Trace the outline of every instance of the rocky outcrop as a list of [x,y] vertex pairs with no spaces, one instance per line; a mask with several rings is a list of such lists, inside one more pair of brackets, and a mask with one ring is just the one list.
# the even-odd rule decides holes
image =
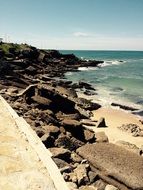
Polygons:
[[[134,165],[130,164],[131,169],[122,167],[122,159],[126,159],[121,148],[108,143],[108,138],[104,132],[95,133],[91,130],[87,128],[96,124],[96,127],[107,127],[106,124],[105,119],[103,118],[96,122],[92,122],[90,119],[93,110],[99,109],[101,105],[92,102],[83,98],[78,98],[76,90],[82,89],[85,94],[92,95],[96,93],[96,90],[89,84],[84,81],[81,81],[73,84],[72,81],[66,81],[63,77],[65,72],[70,71],[77,71],[78,67],[95,66],[99,66],[103,61],[81,60],[72,54],[67,55],[63,55],[59,52],[55,50],[47,50],[49,51],[40,50],[30,46],[24,45],[24,48],[17,50],[16,48],[12,48],[6,53],[0,50],[0,92],[16,111],[21,116],[30,124],[32,128],[37,134],[47,149],[51,151],[53,155],[52,157],[59,168],[64,178],[71,188],[84,190],[105,189],[115,189],[117,186],[120,190],[132,188],[141,187],[140,179],[143,175],[138,173]],[[134,161],[142,165],[142,161],[129,154],[131,163]],[[132,176],[132,183],[128,183]],[[140,154],[142,154],[142,150],[139,150]]]
[[131,133],[134,137],[141,136],[143,137],[143,129],[141,129],[138,125],[130,123],[128,124],[123,124],[123,125],[118,127],[119,129],[128,133]]
[[138,109],[128,106],[119,104],[117,103],[111,103],[112,106],[118,107],[124,110],[134,111],[138,110]]
[[[119,189],[127,189],[127,187],[135,190],[139,189],[143,189],[143,183],[142,181],[143,177],[143,173],[141,172],[143,169],[143,158],[139,156],[136,154],[124,149],[124,148],[118,146],[110,143],[100,143],[96,144],[88,144],[77,149],[77,153],[88,160],[93,166],[94,167],[100,170],[100,175],[104,175],[102,176],[105,180],[106,177],[107,182],[111,182],[112,180],[113,185],[116,184],[116,185]],[[122,186],[124,183],[124,188]],[[112,177],[111,181],[110,180]]]

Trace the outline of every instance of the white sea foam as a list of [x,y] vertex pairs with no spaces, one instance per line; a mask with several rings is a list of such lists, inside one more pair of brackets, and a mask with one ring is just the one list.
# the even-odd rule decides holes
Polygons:
[[74,74],[71,72],[67,72],[66,75],[69,76]]
[[79,67],[78,70],[80,71],[84,71],[97,70],[97,67]]
[[103,67],[115,65],[119,65],[125,63],[126,61],[112,60],[113,61],[107,60],[105,61],[103,61],[105,62],[98,65],[101,67]]

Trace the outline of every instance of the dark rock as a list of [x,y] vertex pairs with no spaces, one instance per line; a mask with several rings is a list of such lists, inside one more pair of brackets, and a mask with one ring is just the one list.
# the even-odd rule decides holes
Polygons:
[[143,116],[143,110],[140,110],[136,111],[131,112],[136,115]]
[[138,109],[131,107],[123,105],[116,103],[112,103],[111,105],[116,107],[116,106],[121,108],[122,109],[131,111],[135,111],[138,110]]
[[80,88],[84,88],[88,90],[94,90],[92,91],[96,90],[92,87],[92,85],[82,81],[79,81],[79,84]]
[[51,100],[52,101],[51,108],[54,112],[62,111],[64,113],[75,113],[75,102],[72,101],[65,97],[64,97],[56,92],[55,93],[54,89],[50,89],[47,85],[47,87],[42,86],[40,87],[39,88],[40,95]]
[[83,98],[79,98],[77,99],[76,100],[77,105],[86,110],[90,110],[91,111],[99,109],[99,108],[102,106],[96,103],[94,103],[89,100]]
[[44,125],[52,124],[57,126],[58,124],[59,126],[59,123],[55,117],[53,116],[51,116],[45,113],[46,112],[41,112],[40,114],[39,112],[38,119],[38,120],[42,121],[46,124]]
[[33,75],[37,73],[37,69],[35,67],[31,66],[30,66],[26,68],[25,72],[28,74],[32,74]]
[[97,95],[97,93],[90,90],[85,90],[83,93],[86,95],[90,96]]
[[42,142],[43,142],[47,149],[48,148],[55,146],[54,145],[54,141],[55,143],[54,137],[53,137],[48,134],[45,134],[40,138]]
[[96,126],[97,128],[101,128],[104,127],[102,128],[107,127],[105,121],[105,120],[102,116],[97,123]]
[[4,57],[5,53],[1,48],[0,51],[0,59]]
[[73,167],[69,165],[70,166],[66,166],[60,169],[61,174],[65,173],[69,173],[73,171]]
[[70,132],[73,136],[83,141],[84,139],[84,133],[83,128],[80,122],[76,120],[69,119],[66,119],[62,120],[61,124],[65,129],[65,130]]
[[40,128],[36,128],[35,130],[37,135],[41,138],[43,135],[44,137],[45,131],[44,130]]
[[25,49],[21,51],[22,57],[22,58],[26,58],[31,60],[36,59],[38,59],[39,53],[39,52],[36,48],[32,47],[29,48],[31,49]]

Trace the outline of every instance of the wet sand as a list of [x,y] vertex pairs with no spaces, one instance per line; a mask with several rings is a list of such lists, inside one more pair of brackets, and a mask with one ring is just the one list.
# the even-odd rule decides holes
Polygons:
[[93,112],[94,116],[93,115],[92,120],[98,120],[102,117],[106,118],[105,119],[106,125],[109,127],[104,128],[100,128],[92,127],[92,128],[95,132],[104,131],[108,137],[110,142],[115,143],[120,140],[123,141],[125,141],[134,144],[138,147],[140,148],[143,144],[143,137],[133,137],[132,134],[125,132],[117,128],[118,127],[124,124],[130,124],[128,123],[136,124],[141,128],[143,128],[143,124],[142,123],[141,125],[140,118],[130,113],[125,112],[125,111],[109,108],[103,108],[103,107]]

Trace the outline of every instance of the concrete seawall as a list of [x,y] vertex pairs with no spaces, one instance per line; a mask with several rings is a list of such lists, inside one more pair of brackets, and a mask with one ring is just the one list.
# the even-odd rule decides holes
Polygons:
[[51,153],[46,148],[36,134],[23,118],[19,117],[16,113],[0,95],[0,189],[5,190],[69,190],[56,165],[53,161],[51,157]]

